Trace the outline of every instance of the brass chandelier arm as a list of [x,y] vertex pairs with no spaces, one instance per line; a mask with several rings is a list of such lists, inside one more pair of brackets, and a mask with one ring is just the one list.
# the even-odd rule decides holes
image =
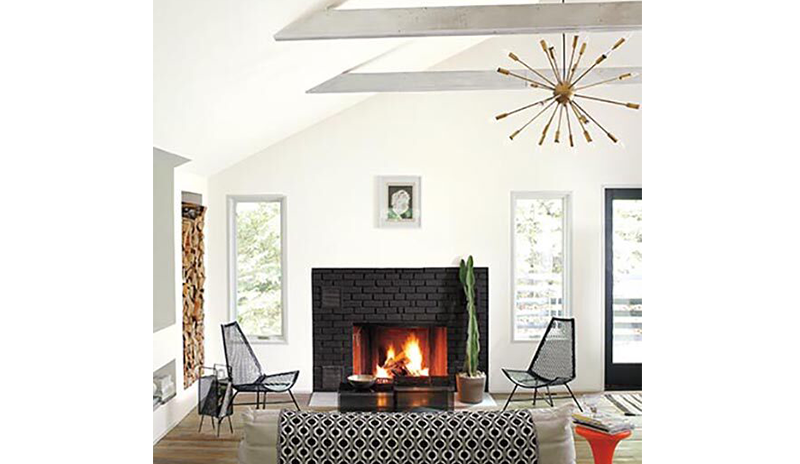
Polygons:
[[567,125],[569,138],[570,147],[574,147],[572,131],[571,128],[570,117],[568,109],[566,108],[566,104],[562,104],[562,108],[563,107],[566,114]]
[[552,101],[544,108],[533,117],[524,125],[519,129],[510,135],[510,139],[513,140],[516,136],[536,119],[543,113],[551,106],[555,103],[555,99]]
[[566,73],[567,69],[566,54],[566,36],[563,32],[562,35],[562,82],[566,82]]
[[620,38],[612,47],[609,51],[603,54],[585,71],[581,75],[581,76],[574,80],[571,84],[572,88],[595,67],[599,64],[606,60],[610,54],[618,48],[625,42],[625,38]]
[[572,78],[573,78],[582,58],[585,52],[586,47],[587,43],[583,42],[580,49],[577,60],[575,62],[570,71],[567,82],[572,82]]
[[554,67],[554,72],[556,75],[560,83],[564,84],[564,81],[559,71],[560,67],[559,68],[557,58],[556,56],[554,47],[549,47],[548,51]]
[[499,120],[516,113],[532,107],[538,105],[542,105],[548,101],[555,98],[555,96],[552,96],[545,99],[532,103],[516,109],[510,112],[506,113],[502,113],[496,116],[496,120]]
[[552,55],[552,52],[550,48],[548,48],[546,41],[542,39],[540,40],[540,44],[545,54],[553,72],[557,82],[561,84],[561,80],[556,70]]
[[554,142],[556,143],[560,143],[560,135],[562,122],[563,110],[563,105],[559,104],[558,107],[559,114],[558,121],[557,129],[555,135]]
[[626,73],[619,76],[601,81],[586,85],[573,89],[574,92],[599,85],[604,84],[618,80],[622,80],[633,77],[633,73]]
[[565,66],[565,82],[569,82],[569,80],[577,46],[579,38],[579,35],[574,35],[573,38],[572,50],[569,63],[569,67]]
[[577,78],[570,84],[573,87],[584,77],[590,72],[599,64],[603,62],[608,57],[605,55],[601,55],[596,61]]
[[506,69],[502,68],[498,68],[497,71],[499,73],[517,78],[528,82],[532,84],[532,87],[537,88],[544,88],[550,90],[554,90],[554,87],[550,86],[518,74],[512,72]]
[[640,105],[636,103],[622,102],[595,97],[579,94],[574,94],[575,98],[576,97],[593,100],[623,106],[633,109],[639,109]]
[[518,62],[530,71],[539,77],[552,86],[551,89],[555,87],[556,84],[552,82],[546,77],[528,65],[512,52],[509,52],[509,57],[514,61]]
[[558,109],[558,105],[552,113],[550,118],[544,128],[539,142],[540,147],[543,143],[546,137],[546,135],[553,120]]
[[587,143],[591,143],[592,141],[591,137],[588,131],[585,127],[580,114],[578,112],[572,101],[570,101],[569,104],[575,114],[576,118],[577,119],[582,130]]
[[608,131],[598,122],[583,108],[576,102],[572,103],[595,124],[616,144],[619,140],[612,134]]

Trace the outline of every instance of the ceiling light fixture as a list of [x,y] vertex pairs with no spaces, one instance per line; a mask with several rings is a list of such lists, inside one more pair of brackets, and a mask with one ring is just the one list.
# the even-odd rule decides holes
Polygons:
[[556,105],[544,127],[538,145],[543,144],[557,112],[558,119],[554,142],[560,143],[562,121],[565,112],[570,147],[574,147],[570,116],[570,112],[575,116],[587,142],[593,142],[587,127],[592,122],[616,144],[619,140],[595,120],[575,99],[583,99],[618,105],[637,110],[641,107],[638,103],[621,102],[587,95],[582,90],[619,80],[629,79],[635,75],[630,73],[580,86],[577,84],[598,65],[606,60],[611,53],[619,48],[627,40],[621,37],[609,50],[598,57],[590,67],[577,76],[576,72],[586,49],[585,40],[578,49],[579,35],[574,35],[572,43],[572,50],[568,66],[566,60],[566,35],[562,33],[562,63],[560,67],[553,47],[548,45],[544,39],[539,42],[546,56],[554,76],[555,82],[528,65],[512,52],[508,55],[510,59],[519,63],[541,80],[518,74],[503,68],[496,69],[501,74],[526,81],[531,88],[548,90],[553,95],[509,112],[497,115],[494,119],[499,120],[527,109],[542,107],[536,114],[521,127],[510,135],[511,141],[552,106]]

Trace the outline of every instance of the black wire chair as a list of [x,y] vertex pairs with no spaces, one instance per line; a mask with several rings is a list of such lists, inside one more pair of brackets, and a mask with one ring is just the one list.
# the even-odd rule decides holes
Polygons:
[[263,373],[261,366],[241,328],[237,322],[230,323],[221,325],[223,342],[229,379],[234,389],[233,399],[240,392],[256,393],[256,403],[240,403],[236,405],[256,405],[256,409],[268,404],[289,403],[289,401],[266,402],[267,393],[278,393],[287,392],[299,412],[300,408],[291,390],[296,382],[300,371],[293,371],[267,375]]
[[582,411],[581,407],[567,383],[575,379],[575,341],[574,318],[552,318],[527,370],[501,369],[506,376],[515,386],[503,409],[504,411],[511,401],[526,401],[523,399],[511,400],[518,387],[534,389],[533,403],[535,407],[539,388],[546,388],[547,394],[546,400],[552,408],[553,402],[549,387],[561,385],[566,387],[577,406]]

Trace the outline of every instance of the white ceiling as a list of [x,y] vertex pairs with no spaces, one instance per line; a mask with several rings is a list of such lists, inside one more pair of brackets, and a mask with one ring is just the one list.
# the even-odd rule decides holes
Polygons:
[[185,169],[203,175],[213,174],[299,131],[331,116],[365,99],[371,95],[309,95],[304,92],[340,73],[383,55],[377,62],[387,62],[389,52],[395,50],[394,66],[411,70],[424,69],[479,42],[480,38],[462,38],[426,39],[426,46],[406,48],[415,40],[397,39],[290,42],[276,43],[272,35],[306,12],[322,9],[331,2],[315,0],[158,0],[154,5],[154,146],[191,159]]
[[[154,6],[154,146],[190,159],[185,170],[203,175],[211,175],[292,135],[368,98],[372,94],[305,94],[307,90],[338,74],[358,67],[360,71],[418,71],[430,68],[482,42],[502,46],[504,40],[514,43],[525,39],[518,37],[495,37],[489,42],[480,37],[454,37],[407,39],[378,39],[290,42],[275,43],[272,35],[304,14],[322,9],[332,0],[158,0]],[[503,4],[532,2],[521,0],[351,0],[341,7],[442,6],[457,4]],[[475,69],[490,69],[498,65],[493,54]],[[498,50],[497,58],[503,60],[503,50]]]

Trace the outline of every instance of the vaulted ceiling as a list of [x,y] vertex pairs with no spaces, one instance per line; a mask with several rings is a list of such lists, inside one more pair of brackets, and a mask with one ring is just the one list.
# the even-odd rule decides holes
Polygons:
[[[159,0],[154,6],[154,146],[191,159],[186,169],[202,175],[211,175],[290,136],[372,96],[368,94],[306,94],[308,90],[343,72],[358,67],[359,71],[419,71],[428,69],[484,41],[487,37],[452,37],[409,39],[363,39],[285,42],[276,42],[272,35],[305,14],[333,6],[330,0]],[[349,0],[339,8],[361,8],[531,3],[527,0]]]

